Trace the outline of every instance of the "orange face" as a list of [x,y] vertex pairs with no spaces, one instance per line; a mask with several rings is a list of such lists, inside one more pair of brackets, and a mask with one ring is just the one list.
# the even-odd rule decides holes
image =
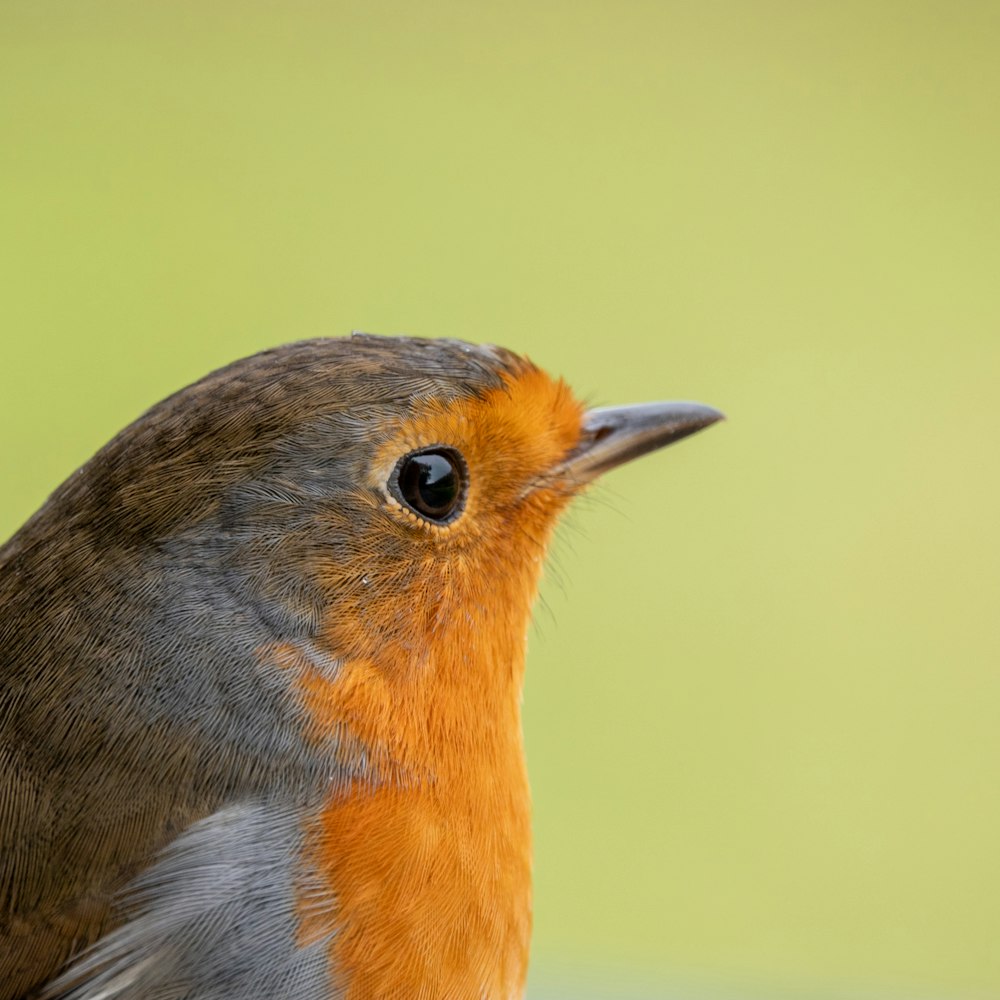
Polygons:
[[[423,404],[406,419],[385,424],[366,485],[384,498],[384,512],[365,521],[356,548],[367,555],[362,566],[331,561],[323,568],[333,600],[323,631],[324,647],[342,661],[334,677],[306,672],[305,701],[317,732],[336,731],[348,746],[361,747],[375,774],[371,787],[334,790],[309,837],[316,868],[336,909],[309,911],[303,927],[307,937],[332,931],[331,964],[352,1000],[380,997],[518,997],[523,987],[530,930],[530,823],[520,719],[525,634],[549,536],[573,490],[551,473],[580,440],[582,410],[565,385],[527,364],[484,395]],[[461,513],[444,525],[426,520],[395,496],[389,484],[402,456],[438,445],[460,454],[466,477]]]
[[[524,629],[551,529],[571,495],[563,483],[545,478],[579,439],[582,410],[565,385],[528,366],[519,377],[505,377],[505,385],[481,396],[440,403],[431,399],[408,419],[378,427],[379,446],[366,476],[374,494],[383,496],[386,516],[367,520],[355,548],[365,553],[362,580],[343,579],[357,568],[332,562],[325,571],[336,597],[328,618],[330,647],[344,656],[371,658],[390,671],[405,671],[446,642],[446,632],[468,633],[473,624],[502,632],[495,637],[505,651],[510,648],[512,627]],[[387,486],[402,455],[438,445],[455,449],[465,462],[467,483],[461,512],[445,525],[434,523],[405,507]]]

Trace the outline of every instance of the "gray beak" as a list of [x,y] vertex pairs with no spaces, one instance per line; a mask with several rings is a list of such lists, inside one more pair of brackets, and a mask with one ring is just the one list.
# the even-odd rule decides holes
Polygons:
[[603,407],[590,410],[584,415],[583,428],[580,444],[554,471],[554,475],[582,484],[617,466],[675,442],[724,419],[724,415],[713,408],[695,402],[660,402],[614,407]]

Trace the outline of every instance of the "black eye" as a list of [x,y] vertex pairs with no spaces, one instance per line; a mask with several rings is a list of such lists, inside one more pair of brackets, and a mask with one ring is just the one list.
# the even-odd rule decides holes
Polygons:
[[448,523],[460,513],[464,501],[467,482],[467,470],[463,458],[453,449],[438,447],[404,456],[397,465],[389,481],[390,490],[405,505],[429,521],[440,524]]

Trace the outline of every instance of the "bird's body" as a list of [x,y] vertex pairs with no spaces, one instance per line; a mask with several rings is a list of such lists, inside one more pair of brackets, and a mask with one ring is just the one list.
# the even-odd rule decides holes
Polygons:
[[[531,922],[529,801],[519,720],[525,634],[546,547],[558,514],[601,464],[593,459],[621,429],[597,427],[564,385],[508,351],[444,341],[356,337],[297,344],[239,362],[170,397],[124,431],[69,480],[0,552],[0,1000],[58,996],[76,1000],[410,998],[515,998],[523,990]],[[704,412],[667,438],[631,451],[648,450],[711,422]]]

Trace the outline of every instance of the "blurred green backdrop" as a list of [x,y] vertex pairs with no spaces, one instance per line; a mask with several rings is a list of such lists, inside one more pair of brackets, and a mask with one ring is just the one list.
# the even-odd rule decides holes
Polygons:
[[536,811],[537,904],[532,997],[677,994],[972,997],[1000,995],[1000,470],[997,459],[1000,358],[1000,5],[984,2],[609,2],[413,2],[1,0],[0,30],[1,534],[9,535],[57,483],[143,408],[213,367],[276,342],[359,329],[492,340],[528,352],[597,403],[692,397],[727,410],[727,425],[617,473],[563,528],[531,643],[526,720]]

